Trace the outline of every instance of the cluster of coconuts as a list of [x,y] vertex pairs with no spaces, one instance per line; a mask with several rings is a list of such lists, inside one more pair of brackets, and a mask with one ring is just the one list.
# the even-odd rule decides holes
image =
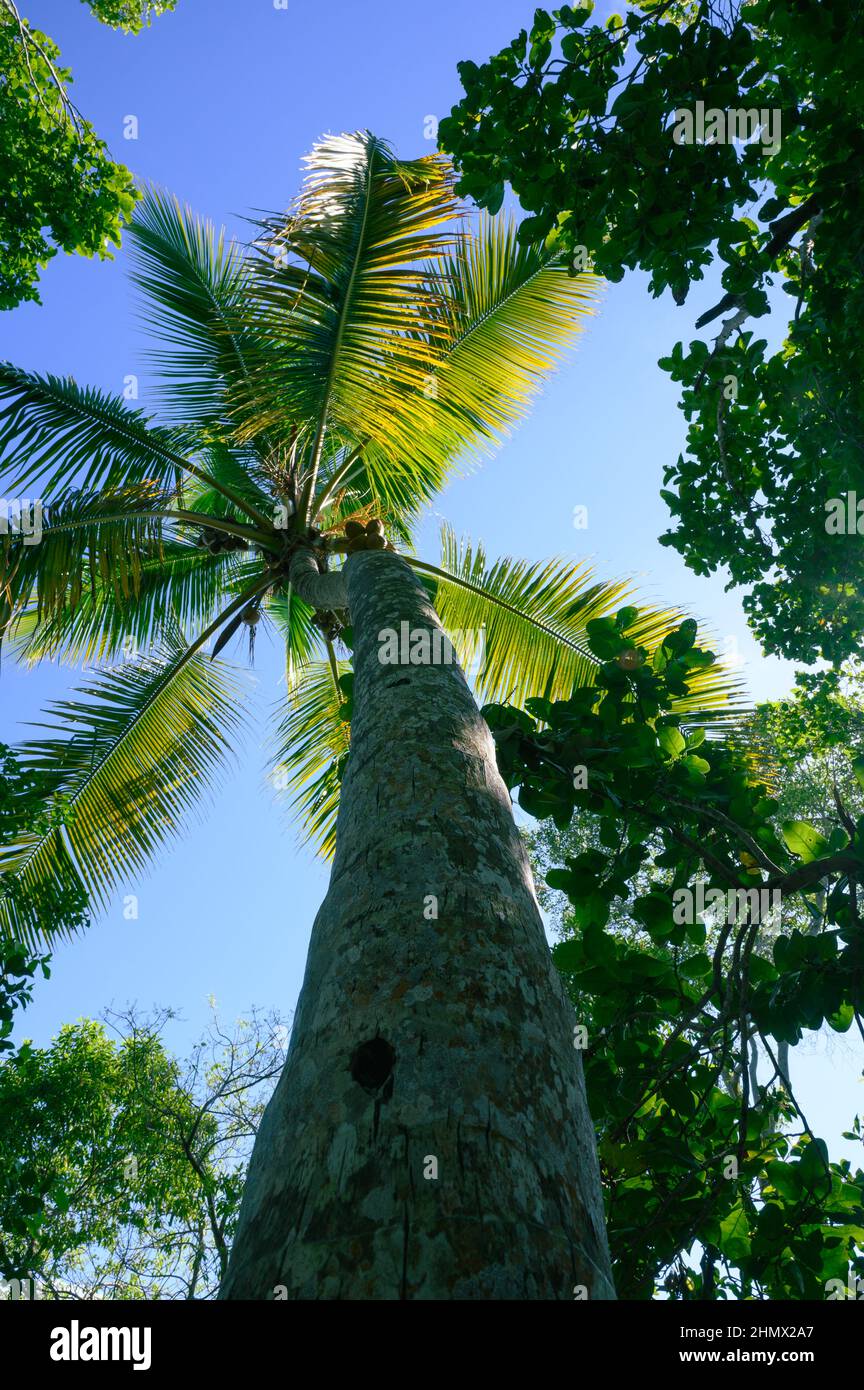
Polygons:
[[350,520],[345,522],[344,529],[347,540],[347,550],[348,554],[366,550],[395,549],[385,538],[383,524],[379,519],[372,519],[364,525],[358,521]]
[[206,548],[212,554],[224,553],[248,548],[247,542],[243,538],[202,526],[196,542],[197,546]]

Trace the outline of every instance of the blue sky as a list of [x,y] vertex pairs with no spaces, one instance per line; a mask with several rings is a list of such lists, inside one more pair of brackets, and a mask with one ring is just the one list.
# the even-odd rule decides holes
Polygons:
[[[455,64],[466,57],[481,61],[509,41],[534,13],[531,0],[443,0],[432,6],[370,0],[365,4],[295,0],[278,10],[272,0],[185,0],[139,37],[127,37],[104,28],[75,0],[31,0],[23,12],[54,38],[74,76],[73,97],[118,158],[143,179],[159,183],[243,239],[248,235],[244,214],[282,208],[298,188],[302,155],[322,133],[369,127],[411,158],[431,151],[428,116],[442,118],[461,94]],[[530,419],[491,462],[450,487],[424,526],[420,552],[436,559],[440,519],[484,542],[489,553],[539,558],[561,553],[588,559],[601,579],[630,576],[646,601],[683,606],[708,624],[722,649],[740,657],[753,698],[777,697],[793,683],[789,664],[762,658],[746,627],[737,595],[724,593],[723,580],[695,578],[675,553],[657,543],[669,520],[659,496],[663,469],[680,451],[685,433],[675,387],[655,364],[717,298],[716,281],[706,280],[684,308],[648,296],[644,276],[635,274],[608,290],[579,347],[542,395]],[[267,785],[263,726],[253,724],[235,769],[222,780],[208,815],[141,882],[122,885],[107,913],[80,939],[56,949],[52,981],[40,985],[22,1031],[42,1044],[66,1021],[132,1000],[176,1006],[183,1013],[172,1039],[182,1049],[204,1025],[210,994],[228,1019],[254,1004],[290,1013],[299,992],[311,924],[326,887],[327,871],[302,847]],[[140,406],[149,408],[142,332],[122,250],[111,263],[58,256],[41,277],[42,304],[0,315],[0,357],[119,392],[130,372],[141,376]],[[851,1035],[796,1051],[793,1065],[812,1124],[840,1152],[835,1136],[848,1125],[860,1100]],[[74,685],[74,674],[50,665],[25,674],[5,663],[0,684],[0,737],[13,742],[27,735],[24,723]],[[259,648],[251,695],[266,712],[280,700],[277,653]],[[138,896],[138,920],[124,920],[123,899]],[[573,509],[588,507],[588,530],[573,529]],[[127,116],[137,116],[138,139],[123,138]]]

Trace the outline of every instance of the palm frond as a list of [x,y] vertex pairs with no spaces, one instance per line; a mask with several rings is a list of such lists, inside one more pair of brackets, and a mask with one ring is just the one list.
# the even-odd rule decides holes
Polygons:
[[247,429],[269,428],[287,421],[297,430],[305,461],[306,494],[309,498],[329,436],[349,445],[371,435],[392,459],[410,458],[412,440],[402,410],[397,429],[393,402],[407,391],[423,404],[422,388],[430,369],[433,337],[439,332],[440,312],[423,263],[439,259],[453,243],[453,233],[440,230],[457,217],[450,166],[438,155],[407,163],[397,160],[386,143],[366,132],[328,138],[316,145],[307,160],[308,176],[299,199],[287,216],[262,223],[260,245],[265,254],[256,268],[253,297],[254,318],[263,352],[254,370],[254,408]]
[[214,620],[226,593],[236,593],[248,587],[262,571],[260,561],[237,552],[213,554],[184,540],[170,538],[160,543],[158,554],[142,555],[135,593],[128,599],[118,588],[115,575],[86,587],[78,602],[46,615],[33,604],[23,610],[10,629],[11,654],[30,665],[45,657],[71,664],[111,662],[158,645],[178,625],[185,630],[199,630]]
[[[653,652],[667,631],[686,616],[676,610],[647,608],[635,603],[635,594],[627,582],[593,582],[589,566],[560,559],[532,563],[505,557],[490,565],[481,546],[458,542],[451,528],[442,528],[442,562],[439,567],[411,558],[408,563],[435,582],[434,603],[464,669],[475,667],[478,697],[483,703],[499,701],[521,706],[528,697],[541,695],[551,700],[568,698],[575,687],[594,684],[600,663],[588,646],[586,624],[593,619],[613,615],[626,604],[640,607],[639,617],[631,630],[636,643]],[[691,686],[691,696],[676,703],[676,712],[699,714],[699,722],[721,724],[740,718],[744,695],[736,678],[718,663],[695,674]]]
[[241,307],[247,287],[248,269],[240,249],[226,242],[225,229],[217,230],[163,190],[149,188],[138,205],[128,231],[133,247],[133,280],[143,294],[142,317],[164,345],[147,353],[161,387],[160,401],[168,418],[179,422],[229,427],[232,384],[247,377]]
[[4,633],[23,605],[32,602],[38,617],[51,617],[65,609],[75,611],[86,589],[93,593],[98,585],[112,587],[118,600],[133,601],[139,590],[143,556],[158,550],[163,536],[164,510],[172,499],[147,483],[120,489],[108,489],[95,493],[72,493],[48,509],[42,516],[41,533],[35,545],[25,537],[7,533],[0,538],[0,634]]
[[587,646],[585,624],[592,619],[616,611],[629,595],[624,583],[595,583],[589,566],[558,559],[533,564],[505,557],[489,565],[484,549],[467,541],[459,542],[450,527],[444,526],[441,533],[442,565],[434,567],[420,561],[408,561],[422,573],[428,573],[436,580],[435,606],[444,628],[450,635],[461,663],[469,670],[480,657],[477,672],[478,697],[484,702],[499,701],[520,705],[531,695],[545,695],[550,699],[568,698],[575,685],[592,684],[596,663]]
[[240,722],[243,695],[231,669],[211,664],[176,638],[159,653],[99,674],[67,700],[51,705],[45,734],[19,748],[22,767],[40,780],[48,795],[63,799],[72,817],[65,825],[0,848],[0,873],[12,876],[18,893],[0,897],[0,934],[30,942],[52,938],[52,924],[39,918],[39,887],[57,877],[77,875],[95,904],[105,906],[115,886],[142,872],[157,849],[180,831],[183,820],[200,799],[213,776],[235,750],[231,739]]
[[284,591],[269,595],[266,601],[265,613],[275,627],[284,645],[285,655],[285,683],[289,695],[295,688],[302,669],[321,653],[321,633],[314,621],[314,610],[299,598],[290,583]]
[[[483,218],[476,235],[464,230],[455,249],[424,268],[437,322],[429,337],[430,358],[421,383],[398,390],[391,403],[390,431],[402,432],[409,441],[406,453],[394,455],[388,440],[368,433],[353,450],[359,456],[351,477],[360,477],[381,508],[409,519],[444,486],[456,467],[491,449],[526,414],[534,397],[566,350],[573,345],[594,308],[601,282],[591,274],[572,277],[543,244],[522,246],[517,240],[515,223],[503,217]],[[333,485],[326,473],[317,506],[327,503]]]
[[[335,825],[341,785],[341,773],[350,746],[350,725],[344,717],[344,698],[334,679],[334,670],[326,659],[306,664],[298,671],[284,712],[276,730],[273,749],[275,786],[289,795],[291,809],[302,825],[303,838],[314,844],[325,858],[331,858],[335,847]],[[351,671],[348,661],[336,661],[335,676],[340,677]]]
[[132,409],[123,398],[92,388],[79,388],[73,379],[26,372],[9,363],[0,362],[0,453],[3,457],[4,491],[13,494],[35,488],[43,502],[66,495],[74,489],[86,492],[111,491],[149,485],[164,492],[176,491],[179,476],[187,472],[215,488],[259,524],[271,524],[223,484],[217,482],[182,452],[183,441],[177,432],[151,423],[141,411]]
[[196,454],[206,476],[200,480],[193,478],[183,485],[182,505],[190,510],[207,513],[212,516],[232,516],[236,509],[228,495],[241,499],[255,512],[271,526],[274,519],[274,490],[255,449],[231,446],[223,441],[208,439]]
[[47,501],[76,487],[86,492],[123,489],[148,484],[164,492],[173,488],[176,468],[186,468],[186,461],[176,453],[172,433],[150,423],[140,410],[132,409],[123,398],[91,388],[79,388],[73,379],[25,372],[8,363],[0,363],[0,447],[7,492],[19,493],[37,483],[40,497]]
[[483,216],[475,234],[467,230],[456,252],[427,269],[443,318],[433,385],[442,441],[453,431],[456,446],[493,444],[526,414],[532,400],[563,355],[573,345],[596,307],[603,281],[591,274],[570,276],[565,265],[542,243],[520,245],[515,221],[507,216]]

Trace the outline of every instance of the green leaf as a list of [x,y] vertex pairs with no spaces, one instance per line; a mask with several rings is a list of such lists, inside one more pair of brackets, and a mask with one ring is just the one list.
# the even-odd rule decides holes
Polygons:
[[739,1201],[720,1224],[720,1238],[718,1244],[725,1257],[734,1264],[750,1255],[751,1247],[749,1221],[741,1203]]
[[713,967],[711,958],[706,953],[700,953],[688,958],[679,965],[678,969],[679,973],[684,979],[693,980],[704,978],[710,974]]
[[575,881],[572,872],[569,870],[556,868],[549,871],[546,875],[545,881],[551,888],[568,893],[569,893],[574,886]]
[[686,746],[685,738],[677,727],[670,725],[664,725],[657,729],[657,737],[661,748],[668,757],[674,759],[679,757],[685,752]]
[[850,1003],[846,1002],[828,1016],[827,1021],[833,1030],[839,1032],[846,1032],[851,1028],[855,1015],[855,1011],[854,1006]]
[[503,204],[505,193],[505,186],[503,182],[498,182],[490,187],[487,191],[484,198],[484,206],[487,212],[493,216],[498,213]]
[[704,779],[710,771],[710,765],[705,759],[693,754],[688,754],[682,759],[682,764],[690,774],[699,779]]
[[584,966],[584,954],[582,942],[578,939],[570,939],[556,944],[553,950],[553,960],[557,969],[565,974],[577,971]]
[[828,840],[806,822],[795,820],[782,822],[781,833],[784,841],[790,852],[798,856],[805,863],[810,863],[828,852]]
[[590,649],[599,659],[604,661],[615,657],[630,645],[623,635],[616,619],[611,616],[589,620],[586,624],[586,632]]

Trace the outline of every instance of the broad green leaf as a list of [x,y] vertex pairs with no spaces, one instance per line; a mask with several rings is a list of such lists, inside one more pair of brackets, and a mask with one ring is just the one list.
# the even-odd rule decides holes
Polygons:
[[781,833],[784,841],[790,852],[800,857],[804,863],[809,863],[828,852],[828,843],[827,839],[806,822],[795,820],[788,820],[781,825]]

